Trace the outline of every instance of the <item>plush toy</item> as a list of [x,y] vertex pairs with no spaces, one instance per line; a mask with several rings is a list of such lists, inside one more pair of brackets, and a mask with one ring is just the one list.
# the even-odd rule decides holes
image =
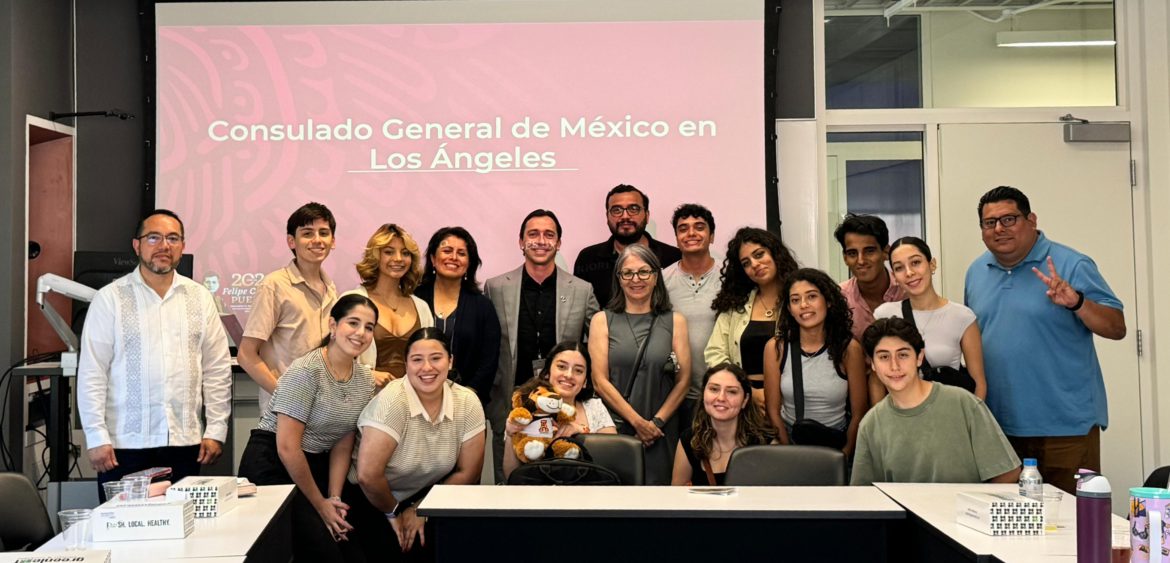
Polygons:
[[552,444],[552,456],[558,458],[577,459],[580,455],[580,448],[575,444],[566,440],[554,440],[553,416],[559,424],[566,424],[575,420],[576,410],[572,405],[563,402],[560,396],[551,389],[542,385],[523,397],[518,393],[513,395],[513,410],[509,413],[508,421],[514,424],[525,426],[523,430],[512,435],[512,444],[517,458],[522,464],[544,458],[550,442]]

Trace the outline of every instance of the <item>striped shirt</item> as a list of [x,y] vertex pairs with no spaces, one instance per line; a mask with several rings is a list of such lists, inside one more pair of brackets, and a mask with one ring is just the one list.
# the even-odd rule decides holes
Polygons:
[[322,348],[318,348],[292,362],[287,371],[279,378],[273,398],[260,420],[259,429],[276,433],[277,426],[277,414],[284,414],[306,424],[301,443],[302,450],[311,453],[319,453],[331,450],[334,444],[348,433],[355,430],[358,417],[374,395],[375,389],[370,368],[354,360],[351,378],[345,382],[337,382],[326,367]]
[[[454,468],[463,443],[484,432],[485,418],[481,404],[474,391],[452,382],[445,383],[440,413],[437,421],[432,421],[406,376],[389,382],[362,412],[357,424],[360,432],[379,431],[391,436],[397,444],[384,472],[393,496],[399,501],[407,499],[425,487],[438,482]],[[351,467],[350,480],[357,483],[356,469]],[[356,462],[360,442],[353,455]]]

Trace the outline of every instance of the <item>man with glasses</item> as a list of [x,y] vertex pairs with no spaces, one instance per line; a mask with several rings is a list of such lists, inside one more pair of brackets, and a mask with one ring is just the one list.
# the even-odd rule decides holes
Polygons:
[[266,409],[279,378],[293,361],[319,346],[328,331],[329,312],[337,297],[335,285],[321,266],[335,246],[336,221],[330,210],[321,203],[311,202],[296,209],[286,222],[286,242],[294,257],[286,266],[266,275],[257,288],[242,340],[238,347],[238,363],[260,387],[259,404],[261,412]]
[[621,184],[608,191],[606,198],[607,224],[612,236],[607,240],[585,248],[579,253],[575,262],[573,274],[589,282],[599,303],[604,307],[608,306],[611,298],[614,269],[618,253],[628,245],[639,244],[647,246],[656,256],[664,268],[680,260],[681,254],[677,248],[653,239],[646,231],[649,215],[649,198],[634,186]]
[[582,340],[585,327],[599,307],[589,284],[557,266],[556,257],[561,245],[562,228],[555,214],[550,210],[538,209],[529,213],[522,222],[518,241],[525,261],[519,268],[487,280],[483,290],[494,306],[501,328],[499,362],[486,413],[491,425],[495,483],[503,483],[504,430],[515,386],[526,382],[543,367],[547,352],[559,342]]
[[979,222],[987,252],[976,259],[965,274],[965,302],[976,314],[982,334],[983,353],[988,383],[987,402],[1020,458],[1036,458],[1045,480],[1070,493],[1075,489],[1074,475],[1079,467],[1100,471],[1100,432],[1108,423],[1105,387],[1092,335],[1118,340],[1127,334],[1121,301],[1114,295],[1091,258],[1071,248],[1049,240],[1037,227],[1037,216],[1031,210],[1028,198],[1016,188],[1001,185],[984,194],[978,203]]
[[175,273],[184,249],[184,227],[176,213],[161,209],[150,212],[141,222],[131,244],[140,263],[136,269],[99,290],[89,308],[81,338],[77,401],[91,464],[98,472],[99,496],[103,496],[101,484],[150,467],[171,467],[173,481],[199,473],[199,464],[211,464],[219,458],[227,432],[231,405],[231,369],[227,337],[211,294],[202,284]]

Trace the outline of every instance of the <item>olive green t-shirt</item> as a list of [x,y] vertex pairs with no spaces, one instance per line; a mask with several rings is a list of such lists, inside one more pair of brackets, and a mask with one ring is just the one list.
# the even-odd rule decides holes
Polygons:
[[1005,473],[1020,465],[1019,459],[988,408],[981,400],[961,388],[932,383],[932,391],[922,403],[910,409],[897,409],[889,395],[869,411],[860,423],[851,480],[851,485],[870,485],[875,482],[952,483],[979,483]]

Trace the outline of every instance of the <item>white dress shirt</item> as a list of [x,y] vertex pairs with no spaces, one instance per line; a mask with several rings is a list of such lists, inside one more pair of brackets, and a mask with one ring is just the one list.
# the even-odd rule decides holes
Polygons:
[[[203,438],[225,441],[229,416],[232,379],[228,341],[212,295],[202,285],[175,273],[173,283],[162,298],[147,285],[138,268],[98,291],[88,311],[82,335],[78,374],[78,408],[89,449],[110,443],[116,450],[198,445]],[[201,427],[201,407],[205,413],[206,431]]]

